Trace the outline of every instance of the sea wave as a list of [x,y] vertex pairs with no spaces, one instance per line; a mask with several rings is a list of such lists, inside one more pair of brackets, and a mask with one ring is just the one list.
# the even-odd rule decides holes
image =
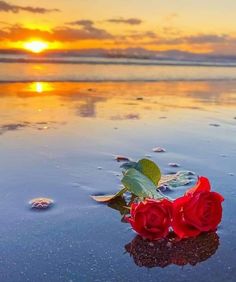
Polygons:
[[68,82],[73,83],[123,83],[136,83],[134,82],[141,83],[145,83],[166,82],[185,82],[189,81],[198,82],[196,81],[202,82],[207,81],[205,82],[216,81],[236,81],[236,78],[220,78],[222,79],[214,78],[196,78],[186,79],[182,78],[174,79],[155,79],[151,80],[145,79],[135,79],[137,80],[131,79],[122,79],[124,80],[118,79],[114,80],[104,79],[105,80],[100,79],[94,80],[96,79],[89,79],[85,80],[81,79],[73,79],[75,80],[67,79],[53,79],[37,78],[39,79],[34,79],[14,80],[1,80],[0,78],[0,84],[13,83],[31,83],[36,82],[57,83],[59,82],[64,83]]
[[183,59],[185,60],[169,59],[150,59],[128,58],[110,58],[88,57],[76,57],[71,56],[61,57],[40,57],[20,56],[0,56],[0,63],[16,63],[33,64],[37,63],[44,64],[81,64],[104,65],[146,65],[163,66],[161,65],[168,66],[195,66],[218,67],[236,67],[236,61],[215,61],[189,60]]
[[32,82],[36,81],[55,82],[61,82],[65,81],[72,82],[107,82],[134,82],[179,81],[188,81],[225,80],[236,80],[236,67],[220,65],[206,65],[190,64],[190,62],[174,64],[167,61],[161,61],[157,64],[146,60],[116,59],[101,59],[93,58],[87,59],[83,58],[79,61],[73,62],[71,57],[71,63],[62,61],[55,61],[52,63],[49,61],[35,60],[30,63],[14,62],[2,62],[0,65],[0,82]]

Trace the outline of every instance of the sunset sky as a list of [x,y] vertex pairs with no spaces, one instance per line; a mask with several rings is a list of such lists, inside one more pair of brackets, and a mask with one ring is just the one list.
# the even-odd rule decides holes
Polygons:
[[0,2],[0,49],[24,48],[26,43],[35,40],[46,42],[49,49],[86,49],[97,48],[108,49],[143,48],[149,50],[175,50],[199,53],[227,54],[236,55],[236,19],[235,15],[236,7],[236,0],[230,0],[147,0],[59,0],[55,1],[41,0],[7,0]]

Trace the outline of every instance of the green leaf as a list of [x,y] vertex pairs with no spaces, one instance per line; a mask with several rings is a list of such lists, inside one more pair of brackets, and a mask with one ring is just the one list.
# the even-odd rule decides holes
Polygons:
[[137,168],[138,163],[133,161],[128,161],[130,162],[126,162],[121,165],[120,168],[124,169],[122,170],[125,171],[129,169],[132,168],[138,169]]
[[158,199],[163,198],[163,196],[157,192],[156,187],[150,179],[143,174],[137,170],[133,168],[127,170],[122,180],[121,181],[122,183],[125,187],[130,192],[141,198],[151,198]]
[[128,207],[124,198],[125,197],[119,196],[115,198],[108,203],[108,207],[110,207],[111,208],[119,211],[121,215],[125,215],[129,214],[130,210],[130,207]]
[[142,159],[137,162],[130,161],[125,163],[120,166],[123,170],[124,174],[128,169],[133,168],[139,171],[147,177],[156,185],[157,185],[161,178],[161,172],[159,167],[152,161],[148,159]]
[[142,159],[137,162],[137,167],[136,169],[138,170],[151,180],[155,185],[157,185],[161,178],[161,172],[159,167],[152,161],[148,159]]

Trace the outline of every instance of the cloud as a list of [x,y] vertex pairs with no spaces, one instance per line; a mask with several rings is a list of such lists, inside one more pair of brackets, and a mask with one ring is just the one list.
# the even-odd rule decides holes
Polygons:
[[56,28],[55,27],[54,32],[60,36],[66,37],[69,38],[76,38],[78,34],[81,40],[82,39],[110,39],[114,37],[109,33],[106,30],[95,27],[95,25],[94,21],[86,19],[83,20],[79,20],[66,23],[68,25],[77,26],[81,26],[81,29],[71,28],[66,27],[60,28]]
[[[227,45],[228,44],[232,44],[236,42],[236,37],[228,34],[215,34],[211,33],[207,34],[199,34],[181,35],[180,32],[169,30],[167,32],[165,27],[164,32],[165,36],[163,36],[163,32],[160,33],[160,36],[158,33],[151,31],[137,32],[133,32],[125,34],[120,36],[116,39],[123,40],[123,44],[125,41],[134,40],[134,39],[146,45],[180,45],[184,44],[189,45],[206,45],[213,44],[211,45],[223,44]],[[150,39],[147,42],[146,39]]]
[[57,9],[48,9],[40,7],[24,6],[22,6],[14,5],[8,2],[4,1],[0,1],[0,12],[7,12],[18,13],[22,11],[31,12],[29,13],[34,13],[43,14],[51,12],[58,12],[61,10]]
[[37,37],[42,38],[46,40],[50,40],[52,37],[51,38],[51,33],[47,31],[43,31],[38,29],[31,29],[25,28],[19,25],[14,25],[10,26],[1,30],[0,31],[0,40],[19,41],[23,41],[28,39],[32,37]]
[[155,32],[151,31],[145,31],[143,32],[132,32],[125,35],[119,37],[119,39],[125,40],[126,39],[137,40],[148,39],[152,39],[154,40],[158,38],[157,34]]
[[17,41],[23,41],[27,40],[32,37],[41,38],[48,41],[54,41],[71,42],[81,40],[102,40],[111,39],[114,37],[105,30],[97,28],[92,25],[85,25],[81,28],[59,27],[54,28],[50,31],[46,31],[37,29],[30,29],[23,27],[20,25],[13,25],[4,29],[0,30],[0,40]]
[[97,40],[102,40],[111,39],[114,37],[110,34],[106,30],[97,28],[93,26],[84,26],[83,28],[79,29],[75,29],[64,27],[60,28],[56,28],[52,30],[52,37],[54,40],[63,41],[71,41],[96,39]]
[[84,27],[88,26],[86,27],[94,25],[94,22],[91,20],[76,20],[78,21],[74,21],[66,23],[66,24],[71,25],[73,25],[86,26]]
[[105,21],[116,24],[121,24],[136,25],[140,25],[143,21],[141,19],[135,18],[127,18],[129,19],[121,18],[112,18]]
[[[40,38],[46,41],[71,43],[86,40],[93,40],[98,41],[101,43],[96,42],[96,48],[103,48],[105,43],[107,49],[130,47],[137,48],[133,54],[135,57],[150,56],[147,52],[143,54],[139,52],[140,47],[151,49],[180,50],[178,51],[194,50],[198,52],[224,53],[231,54],[235,53],[236,36],[225,34],[204,33],[186,35],[182,34],[169,36],[170,35],[146,30],[147,31],[130,31],[120,35],[118,34],[114,35],[105,29],[98,28],[92,20],[85,19],[71,22],[66,25],[59,27],[55,27],[50,30],[30,29],[20,25],[9,25],[3,26],[0,30],[0,41],[2,41],[2,47],[5,41],[13,42],[26,41],[32,38]],[[125,56],[122,54],[117,54],[118,55]]]
[[229,36],[225,34],[221,35],[211,34],[197,34],[199,35],[195,35],[184,37],[183,36],[182,41],[189,43],[196,44],[200,44],[219,43],[223,43],[227,40],[230,40],[230,38]]
[[170,38],[160,37],[157,34],[155,40],[151,42],[148,43],[151,44],[156,44],[173,45],[190,44],[195,45],[193,44],[200,45],[226,43],[232,43],[235,39],[235,38],[225,34],[218,35],[216,34],[198,34],[196,35],[190,35],[186,36],[174,37]]

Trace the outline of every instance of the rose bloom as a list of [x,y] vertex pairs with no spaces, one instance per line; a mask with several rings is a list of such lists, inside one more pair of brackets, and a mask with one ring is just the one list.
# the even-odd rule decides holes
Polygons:
[[168,233],[171,222],[172,204],[169,200],[165,199],[159,200],[148,199],[144,201],[137,203],[133,203],[131,206],[131,217],[126,218],[136,232],[144,238],[151,240],[156,240],[165,237]]
[[203,177],[199,177],[197,184],[192,188],[186,192],[184,196],[176,199],[173,203],[173,213],[172,226],[175,233],[181,238],[195,237],[202,232],[212,231],[216,230],[218,225],[221,221],[222,217],[222,203],[224,199],[219,193],[210,191],[211,189],[210,184],[207,178]]

